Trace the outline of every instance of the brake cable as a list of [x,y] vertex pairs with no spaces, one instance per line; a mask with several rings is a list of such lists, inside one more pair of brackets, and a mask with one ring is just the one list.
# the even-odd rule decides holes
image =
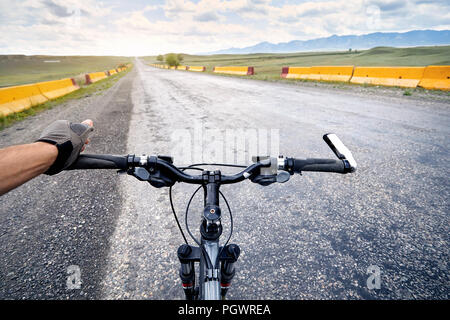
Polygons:
[[186,244],[189,245],[189,244],[182,229],[175,211],[172,198],[172,186],[170,186],[169,191],[169,195],[170,203],[174,217],[180,232]]
[[[185,168],[190,168],[200,166],[217,166],[230,167],[243,168],[247,168],[247,166],[243,165],[224,164],[219,163],[200,163],[196,164],[193,164]],[[200,169],[199,167],[198,169]]]
[[209,266],[211,270],[214,267],[210,259],[210,258],[202,244],[194,237],[189,228],[188,223],[188,215],[190,204],[198,190],[204,186],[202,185],[198,187],[192,195],[190,199],[186,208],[185,219],[185,223],[187,231],[196,244],[197,244],[202,251],[202,253],[207,259],[208,266]]
[[[172,187],[174,186],[170,186],[169,189],[169,198],[172,211],[174,218],[177,224],[179,230],[186,244],[189,245],[189,244],[185,235],[182,229],[178,218],[174,207],[172,195]],[[189,170],[196,170],[203,171],[203,169],[201,168],[197,168],[189,166],[190,167],[180,167],[178,168],[182,171]]]
[[[202,250],[203,255],[207,257],[208,262],[211,268],[217,268],[219,260],[223,250],[226,246],[231,238],[233,231],[233,223],[232,212],[228,202],[226,198],[223,193],[219,190],[220,194],[226,203],[230,218],[230,233],[224,245],[219,252],[215,262],[214,267],[208,255],[203,247],[190,231],[187,221],[188,212],[190,204],[193,198],[198,191],[202,186],[199,186],[193,194],[190,199],[186,208],[185,221],[187,231],[191,237],[194,241]],[[246,166],[242,165],[225,164],[215,163],[200,163],[198,164],[193,164],[189,166],[185,167],[179,167],[180,171],[191,170],[197,170],[202,171],[205,170],[197,166],[203,165],[233,167],[246,168]],[[172,211],[173,215],[178,227],[181,234],[186,244],[189,245],[189,244],[180,224],[174,207],[172,195],[172,185],[169,188],[169,198]]]
[[233,232],[233,219],[231,209],[227,200],[223,193],[219,190],[219,193],[223,198],[227,206],[229,212],[230,220],[230,233],[225,243],[222,247],[216,259],[215,266],[216,270],[218,267],[219,260],[223,250],[227,245],[232,236]]

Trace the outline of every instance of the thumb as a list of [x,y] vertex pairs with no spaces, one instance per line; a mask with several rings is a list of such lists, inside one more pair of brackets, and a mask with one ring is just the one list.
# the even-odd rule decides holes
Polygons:
[[85,124],[91,127],[93,127],[93,121],[91,119],[87,119],[83,121],[82,124]]

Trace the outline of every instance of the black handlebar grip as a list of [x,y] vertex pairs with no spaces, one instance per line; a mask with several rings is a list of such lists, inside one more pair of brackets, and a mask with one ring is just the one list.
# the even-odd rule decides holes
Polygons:
[[346,173],[345,165],[342,160],[326,159],[293,159],[293,171],[297,173],[304,171],[328,172],[342,173]]
[[65,170],[88,169],[120,169],[125,170],[128,168],[127,161],[127,156],[103,155],[84,154],[86,155],[81,155],[77,158],[76,162]]

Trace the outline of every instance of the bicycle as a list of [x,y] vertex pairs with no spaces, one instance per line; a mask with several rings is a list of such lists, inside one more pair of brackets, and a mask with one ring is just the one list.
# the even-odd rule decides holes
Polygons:
[[[227,200],[220,190],[221,185],[238,183],[248,179],[263,186],[267,186],[273,183],[284,183],[288,181],[291,175],[305,171],[329,172],[345,174],[355,172],[357,165],[351,153],[348,149],[335,134],[326,134],[322,137],[335,154],[338,159],[301,159],[280,157],[257,156],[252,159],[254,163],[248,166],[212,163],[203,163],[182,167],[176,167],[173,163],[173,159],[168,156],[141,156],[129,155],[125,156],[107,155],[80,155],[77,161],[67,170],[84,169],[119,169],[119,173],[126,173],[133,176],[141,181],[147,181],[155,188],[169,187],[169,193],[171,208],[180,231],[184,239],[185,243],[178,248],[177,254],[181,265],[179,273],[186,300],[224,300],[236,271],[235,266],[240,254],[240,247],[235,244],[229,244],[233,231],[233,222],[231,209]],[[185,228],[197,246],[189,244],[181,227],[175,211],[172,199],[172,186],[177,182],[199,185],[191,197],[187,205],[185,215]],[[200,227],[200,240],[196,239],[189,229],[188,224],[189,207],[194,197],[202,187],[204,192],[204,207],[202,221]],[[224,198],[230,217],[230,233],[224,245],[220,247],[219,240],[222,233],[220,197]],[[222,166],[246,168],[240,172],[232,175],[223,175],[219,170],[211,171],[200,168],[202,166]],[[199,263],[199,285],[196,284],[195,263]],[[198,175],[187,174],[186,170],[196,170],[203,171]]]

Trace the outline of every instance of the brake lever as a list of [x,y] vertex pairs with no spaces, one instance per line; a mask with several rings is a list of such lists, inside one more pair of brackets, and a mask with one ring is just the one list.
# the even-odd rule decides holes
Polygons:
[[253,177],[251,179],[252,182],[257,183],[263,186],[267,186],[273,183],[283,183],[287,182],[290,178],[290,174],[284,171],[278,172],[278,162],[277,158],[273,158],[268,156],[257,156],[252,158],[253,161],[262,163],[264,166],[259,169],[259,174],[257,174]]
[[284,183],[288,181],[289,181],[291,175],[287,172],[286,171],[282,171],[278,173],[276,179],[277,177],[277,182],[280,183]]
[[249,179],[253,182],[263,186],[267,186],[274,183],[283,183],[287,182],[290,178],[290,174],[286,172],[281,172],[275,175],[257,175],[254,177]]
[[171,157],[161,156],[149,156],[151,157],[141,158],[140,163],[143,167],[133,167],[129,168],[126,172],[120,171],[117,173],[126,173],[133,176],[141,181],[146,181],[150,183],[153,187],[160,188],[165,187],[169,187],[174,185],[176,181],[169,175],[165,173],[160,169],[156,165],[158,160],[166,161],[171,164],[173,163],[173,159]]

